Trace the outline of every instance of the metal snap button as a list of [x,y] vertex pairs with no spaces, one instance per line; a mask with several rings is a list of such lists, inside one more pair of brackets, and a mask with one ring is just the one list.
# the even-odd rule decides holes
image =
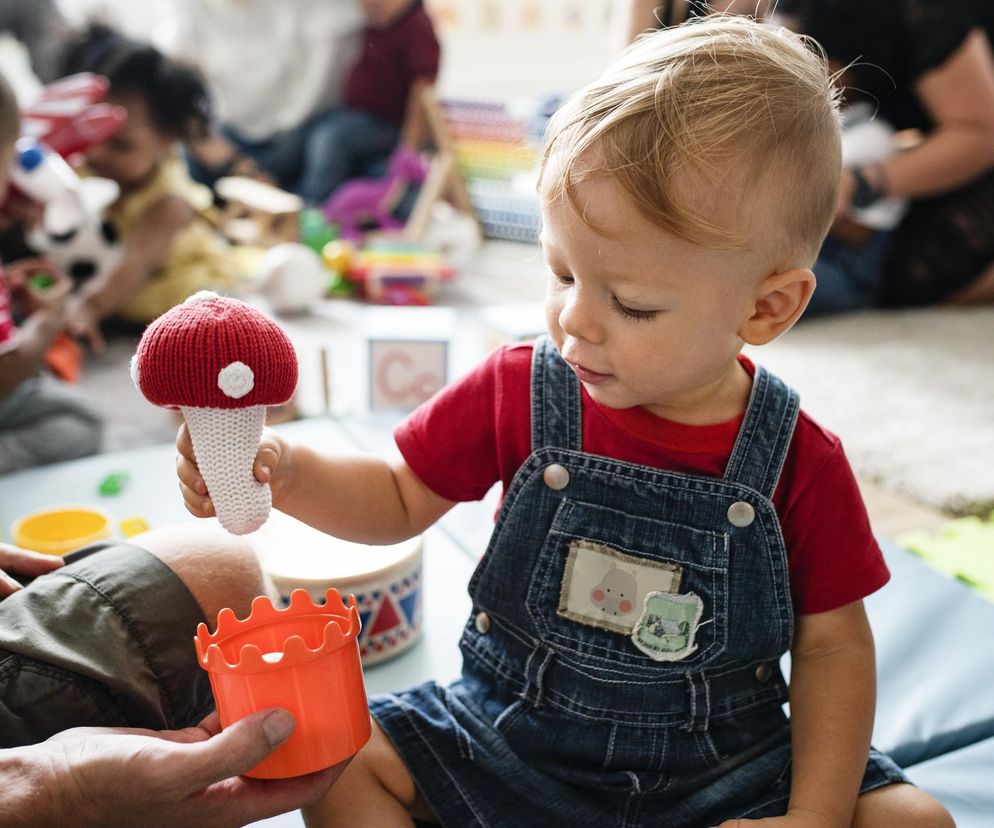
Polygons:
[[768,681],[772,673],[772,668],[769,663],[764,662],[758,665],[755,670],[755,678],[757,682],[764,683]]
[[732,525],[741,528],[749,526],[755,520],[755,511],[753,506],[747,502],[741,501],[732,504],[727,511],[727,518]]
[[484,634],[488,633],[490,629],[491,623],[489,616],[486,612],[481,611],[475,615],[474,622],[475,627],[479,633]]
[[551,464],[544,469],[543,474],[543,480],[548,487],[554,490],[562,490],[569,484],[570,478],[569,471],[563,466],[559,464]]

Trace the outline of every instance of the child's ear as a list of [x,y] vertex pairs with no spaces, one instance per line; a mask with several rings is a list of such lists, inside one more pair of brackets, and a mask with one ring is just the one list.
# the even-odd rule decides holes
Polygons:
[[757,290],[751,314],[744,324],[738,336],[745,342],[754,345],[761,345],[772,341],[792,327],[805,309],[815,288],[815,276],[811,270],[799,268],[769,275],[762,280]]

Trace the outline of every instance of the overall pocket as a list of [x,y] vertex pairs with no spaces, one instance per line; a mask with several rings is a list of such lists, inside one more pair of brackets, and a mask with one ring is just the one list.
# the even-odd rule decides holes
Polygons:
[[543,641],[574,669],[590,674],[605,674],[645,679],[671,663],[683,672],[698,670],[715,662],[726,651],[727,635],[729,535],[702,530],[656,517],[639,516],[578,500],[562,499],[529,582],[526,602],[530,616]]

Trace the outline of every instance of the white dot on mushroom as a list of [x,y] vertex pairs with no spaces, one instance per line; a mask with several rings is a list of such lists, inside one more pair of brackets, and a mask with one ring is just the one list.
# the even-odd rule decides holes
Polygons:
[[254,388],[254,373],[249,366],[239,361],[234,361],[223,368],[218,372],[217,384],[221,391],[227,396],[234,399],[239,399],[249,393]]

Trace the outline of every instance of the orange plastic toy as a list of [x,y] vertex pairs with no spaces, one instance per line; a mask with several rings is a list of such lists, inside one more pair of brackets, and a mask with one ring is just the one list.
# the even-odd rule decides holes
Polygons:
[[278,611],[265,595],[254,599],[248,618],[240,621],[228,607],[219,612],[216,633],[210,634],[206,625],[200,623],[194,640],[199,662],[208,672],[223,728],[256,711],[272,707],[285,707],[295,716],[298,726],[288,741],[246,775],[255,778],[284,778],[306,774],[332,766],[355,754],[369,739],[371,728],[357,642],[361,622],[353,595],[346,608],[338,591],[329,587],[324,606],[315,605],[303,588],[292,592],[289,607]]

